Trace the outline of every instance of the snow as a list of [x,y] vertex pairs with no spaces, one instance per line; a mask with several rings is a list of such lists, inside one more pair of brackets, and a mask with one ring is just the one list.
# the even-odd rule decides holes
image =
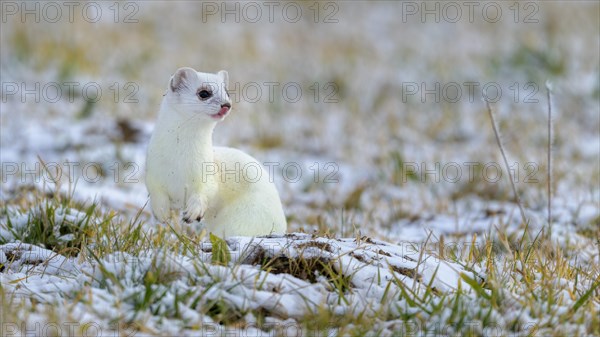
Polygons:
[[[336,317],[347,315],[376,317],[384,307],[391,317],[425,315],[420,308],[411,307],[401,295],[400,283],[416,295],[425,294],[428,284],[442,294],[455,294],[459,283],[468,292],[460,273],[482,282],[486,272],[467,262],[470,249],[503,234],[520,238],[525,230],[505,175],[494,185],[479,176],[469,182],[465,163],[499,163],[506,174],[481,98],[482,84],[492,82],[501,85],[505,96],[494,106],[509,157],[520,174],[517,187],[529,218],[528,231],[532,238],[546,226],[546,109],[544,82],[549,78],[554,85],[555,155],[552,241],[564,250],[566,259],[576,269],[598,266],[597,238],[590,237],[600,217],[598,74],[597,14],[595,4],[539,3],[538,24],[514,23],[508,3],[502,3],[507,20],[489,25],[478,17],[475,23],[421,22],[419,14],[403,23],[400,3],[385,2],[335,3],[339,8],[336,24],[301,22],[221,22],[217,16],[203,23],[201,7],[156,1],[126,3],[138,7],[140,24],[111,23],[111,15],[103,16],[99,26],[84,23],[3,23],[1,56],[2,84],[12,82],[28,84],[70,81],[100,84],[105,94],[84,117],[85,99],[52,103],[3,93],[0,105],[2,180],[0,188],[0,277],[4,293],[26,304],[17,315],[26,323],[48,321],[41,307],[52,307],[62,320],[100,328],[108,337],[135,327],[136,335],[174,334],[303,335],[297,320],[324,307]],[[289,219],[289,236],[260,238],[229,238],[227,242],[233,259],[228,266],[212,264],[211,244],[203,241],[192,254],[173,251],[112,252],[96,259],[86,255],[71,257],[23,241],[32,219],[41,218],[44,199],[33,201],[40,207],[24,208],[34,191],[71,195],[78,204],[98,203],[98,212],[115,215],[115,223],[128,223],[139,213],[146,233],[158,229],[150,217],[144,180],[145,149],[167,81],[177,67],[186,65],[207,71],[227,69],[236,84],[275,82],[301,84],[305,96],[291,104],[278,94],[272,102],[263,97],[255,103],[241,97],[228,118],[215,129],[215,144],[243,148],[261,161],[278,163],[273,176]],[[329,276],[269,272],[258,260],[299,257],[328,260],[352,287],[340,292]],[[427,85],[478,81],[474,99],[452,103],[417,94],[403,98],[405,83]],[[455,184],[438,172],[439,182],[423,179],[422,169],[415,180],[401,181],[393,152],[406,163],[435,167],[457,163],[463,177]],[[51,219],[53,236],[64,245],[76,239],[72,233],[62,234],[59,226],[93,227],[95,219],[80,209],[59,206]],[[522,327],[539,318],[519,303],[520,287],[508,281],[506,300],[515,311],[492,312],[490,319],[503,328],[515,321]],[[224,326],[205,310],[219,301],[242,316],[246,327]],[[109,86],[116,82],[122,90],[127,82],[137,84],[136,103],[115,102]],[[380,319],[372,330],[384,335],[409,329],[404,321]],[[286,178],[282,169],[288,163],[298,164],[303,175],[297,182]],[[162,276],[152,289],[155,297],[144,303],[148,272]],[[580,292],[591,284],[582,277],[578,285],[559,277],[555,283]],[[524,103],[527,83],[538,84],[537,103]],[[575,300],[563,291],[557,311],[566,312]],[[339,86],[333,103],[322,102],[330,82]],[[512,274],[507,256],[492,262],[498,270]],[[535,182],[523,182],[529,162],[536,164]],[[430,324],[444,324],[453,313],[450,308]],[[584,334],[582,325],[565,327],[564,334]],[[322,95],[317,102],[309,86],[317,82]],[[123,121],[136,133],[130,139],[119,124]],[[438,256],[440,250],[458,255],[456,261]],[[516,82],[520,90],[516,101],[510,85]],[[262,318],[251,314],[250,310],[271,313]],[[548,70],[553,62],[563,66],[564,70]],[[121,321],[134,322],[127,328],[114,325]],[[468,310],[476,312],[480,303],[474,301]],[[334,181],[324,180],[335,168]],[[42,162],[50,165],[50,172],[44,172]],[[113,14],[105,3],[104,13]]]
[[[34,298],[41,303],[66,309],[62,298],[70,298],[82,291],[95,299],[91,307],[85,311],[89,317],[84,321],[105,322],[123,319],[131,315],[132,306],[142,301],[147,290],[143,281],[149,272],[158,273],[158,277],[165,277],[164,283],[150,285],[153,292],[164,294],[152,302],[149,309],[156,315],[173,313],[175,298],[184,294],[195,294],[190,297],[179,298],[179,309],[185,326],[202,325],[211,318],[197,312],[189,300],[198,299],[201,307],[218,300],[235,312],[263,310],[283,319],[300,319],[308,314],[317,312],[321,306],[330,307],[335,314],[375,315],[384,303],[394,303],[400,294],[399,281],[418,294],[430,285],[442,293],[457,290],[461,272],[479,278],[456,264],[437,259],[418,250],[371,239],[366,237],[351,239],[316,238],[306,234],[289,234],[281,237],[234,237],[227,240],[232,260],[229,266],[213,265],[210,243],[205,242],[191,255],[178,255],[174,253],[149,251],[139,256],[117,253],[108,255],[98,261],[78,261],[37,246],[17,242],[0,245],[2,261],[11,256],[0,275],[5,291],[23,299]],[[321,258],[337,273],[344,274],[350,287],[341,294],[324,274],[312,281],[299,275],[266,271],[251,263],[257,254],[265,261],[280,258],[291,260]],[[166,327],[168,323],[148,322]],[[157,316],[148,316],[151,321]]]

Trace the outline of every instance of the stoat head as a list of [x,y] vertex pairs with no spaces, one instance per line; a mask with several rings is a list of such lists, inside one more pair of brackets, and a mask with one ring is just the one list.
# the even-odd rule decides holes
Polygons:
[[223,120],[229,112],[231,108],[231,100],[227,91],[228,79],[228,75],[227,71],[222,70],[215,74],[198,72],[188,66],[177,70],[170,80],[165,98],[166,103],[173,107],[177,112],[194,117],[198,115],[217,121]]

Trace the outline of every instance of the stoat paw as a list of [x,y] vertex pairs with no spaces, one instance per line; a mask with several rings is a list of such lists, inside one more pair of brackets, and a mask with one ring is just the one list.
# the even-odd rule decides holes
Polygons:
[[203,203],[199,197],[191,197],[188,201],[185,209],[183,212],[183,216],[182,218],[184,222],[189,223],[194,221],[198,221],[198,222],[202,220],[204,214]]
[[161,202],[160,198],[152,198],[151,201],[151,207],[152,213],[154,217],[158,222],[163,223],[167,222],[171,214],[171,209],[167,206],[170,204],[163,202]]
[[168,212],[166,212],[162,210],[157,210],[159,211],[153,211],[153,214],[156,220],[160,223],[166,223],[168,219]]
[[201,221],[203,216],[201,215],[198,216],[194,218],[193,216],[188,215],[187,211],[184,211],[183,214],[182,220],[188,224],[193,222],[194,221],[200,222]]
[[167,216],[161,212],[162,213],[153,212],[154,217],[158,222],[163,223],[167,222]]

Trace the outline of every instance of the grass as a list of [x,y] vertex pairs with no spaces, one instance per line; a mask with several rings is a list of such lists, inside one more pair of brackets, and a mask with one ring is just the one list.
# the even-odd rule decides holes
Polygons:
[[95,235],[95,228],[102,227],[112,220],[113,214],[107,216],[101,221],[105,223],[94,223],[99,218],[96,208],[99,203],[93,202],[87,205],[76,201],[72,198],[72,194],[65,194],[61,192],[59,187],[51,192],[43,193],[34,189],[34,193],[27,192],[23,199],[14,201],[22,205],[12,205],[8,203],[1,205],[1,214],[4,218],[5,223],[3,225],[6,235],[0,236],[0,244],[4,244],[15,240],[40,246],[66,256],[78,256],[88,246]]
[[[197,249],[201,237],[183,237],[169,228],[147,229],[142,219],[127,220],[101,209],[97,203],[82,205],[57,193],[50,198],[32,190],[31,203],[18,210],[18,214],[28,214],[28,225],[34,230],[26,234],[13,230],[19,240],[37,244],[62,254],[93,262],[96,266],[92,284],[62,294],[70,304],[60,309],[41,301],[19,297],[2,285],[0,291],[3,301],[3,320],[13,322],[36,312],[49,317],[59,317],[79,304],[96,311],[91,288],[101,289],[114,297],[122,313],[112,317],[113,324],[141,331],[152,331],[150,321],[164,319],[185,322],[191,312],[209,317],[215,322],[204,326],[181,326],[187,328],[207,331],[217,326],[242,329],[252,326],[284,333],[281,323],[273,325],[270,317],[285,319],[276,309],[248,307],[230,302],[222,291],[232,291],[248,280],[227,277],[243,266],[254,266],[263,273],[254,280],[255,291],[282,291],[267,288],[267,275],[286,275],[315,285],[325,281],[327,291],[338,300],[322,304],[306,302],[307,307],[314,308],[301,317],[296,317],[294,327],[310,333],[324,333],[331,331],[358,336],[364,333],[383,333],[387,325],[394,324],[408,334],[412,331],[427,333],[455,332],[470,336],[481,335],[487,329],[501,329],[504,333],[523,332],[559,336],[573,332],[568,326],[578,326],[577,334],[600,335],[600,291],[598,279],[600,268],[597,263],[583,264],[567,257],[578,254],[541,235],[530,237],[526,234],[498,233],[485,238],[470,237],[468,248],[444,245],[444,239],[425,242],[426,252],[441,260],[460,263],[466,270],[481,269],[486,273],[480,278],[462,272],[459,289],[451,292],[439,291],[430,283],[420,290],[401,276],[418,281],[420,270],[405,270],[394,268],[394,278],[388,281],[380,305],[355,311],[348,307],[350,296],[358,294],[352,278],[356,270],[344,270],[335,258],[315,255],[315,251],[336,252],[329,244],[314,240],[297,247],[306,252],[292,258],[262,250],[251,259],[225,257],[231,247],[221,239],[212,237],[211,258],[201,258],[202,250]],[[56,235],[46,229],[61,211],[75,209],[88,211],[77,225],[60,226],[63,235],[72,234],[72,241],[57,244]],[[16,260],[7,254],[7,260],[0,268],[4,272]],[[123,267],[117,269],[111,261],[124,262]],[[3,225],[10,228],[11,222],[6,217]],[[341,313],[336,307],[346,307]]]
[[[188,65],[207,70],[226,68],[239,83],[281,81],[303,83],[306,100],[286,105],[278,95],[273,104],[240,102],[233,117],[219,127],[220,144],[250,146],[252,151],[283,152],[293,161],[336,160],[340,165],[340,184],[302,181],[302,187],[284,191],[291,230],[315,233],[314,238],[301,246],[263,247],[241,251],[222,238],[180,232],[177,226],[157,227],[148,222],[147,209],[127,212],[101,200],[82,202],[70,194],[20,184],[0,206],[0,245],[22,242],[22,249],[6,249],[0,256],[0,327],[5,335],[17,323],[56,322],[66,331],[63,323],[76,322],[75,334],[86,335],[85,324],[99,324],[108,335],[175,334],[182,330],[209,335],[254,335],[257,328],[275,335],[405,335],[600,336],[600,216],[583,223],[561,217],[560,198],[578,201],[578,192],[589,192],[579,207],[594,201],[598,167],[580,145],[596,129],[593,107],[600,91],[597,81],[591,94],[579,86],[572,90],[560,82],[567,77],[579,79],[597,71],[597,53],[577,46],[593,45],[597,11],[579,8],[574,15],[558,5],[542,8],[541,25],[514,25],[505,6],[506,21],[479,27],[452,25],[458,33],[450,44],[433,25],[386,26],[385,16],[371,15],[377,27],[393,27],[380,40],[393,37],[394,45],[372,44],[369,29],[356,31],[341,25],[307,26],[305,36],[283,25],[274,30],[245,26],[246,32],[236,37],[214,20],[203,25],[216,33],[210,40],[184,23],[202,16],[200,12],[159,3],[140,12],[140,25],[127,25],[128,36],[123,35],[123,25],[91,25],[79,21],[72,25],[6,25],[2,67],[8,81],[44,82],[91,81],[103,76],[104,98],[96,104],[83,101],[80,90],[74,91],[76,105],[18,104],[19,96],[9,97],[7,106],[33,123],[52,128],[46,120],[66,116],[65,125],[114,118],[122,136],[110,134],[102,145],[106,124],[83,130],[95,136],[90,143],[64,141],[64,149],[41,147],[49,157],[103,162],[113,152],[121,163],[136,162],[146,132],[128,121],[153,118],[172,67]],[[424,82],[431,89],[434,80],[463,83],[477,74],[483,82],[521,79],[519,103],[512,103],[514,90],[503,87],[510,103],[498,102],[496,119],[504,135],[502,151],[523,162],[548,158],[548,183],[509,185],[505,177],[495,185],[482,178],[483,165],[500,157],[484,107],[478,102],[461,104],[422,102],[419,93],[401,104],[403,82]],[[553,152],[542,150],[546,145],[543,109],[521,103],[532,91],[523,86],[530,81],[540,84],[549,75],[558,85],[555,114],[551,118],[558,127]],[[370,256],[359,250],[339,256],[332,238],[351,237],[365,247],[372,245],[366,235],[409,247],[417,266],[385,265],[386,250]],[[428,168],[447,159],[477,161],[473,180],[446,185],[426,182],[405,164],[424,162]],[[405,227],[438,221],[430,214],[454,216],[462,228],[414,243],[402,242]],[[493,206],[519,197],[528,211],[539,215],[547,203],[547,222],[553,224],[553,233],[529,226],[513,203],[498,210]],[[446,291],[432,280],[444,280],[449,273],[441,269],[425,270],[425,256],[462,267],[457,289]],[[339,86],[336,104],[316,104],[308,87],[317,80]],[[139,104],[115,104],[110,85],[116,80],[124,97],[125,84],[136,80]],[[472,213],[455,205],[474,196],[482,205],[473,206],[491,225],[488,229],[475,228]],[[19,155],[37,151],[35,139],[13,134]],[[54,273],[49,267],[61,255],[77,266],[76,273]],[[5,117],[3,104],[3,149],[12,150],[12,118]],[[355,181],[343,168],[373,169],[372,180]],[[363,10],[353,14],[341,2],[340,21],[363,23]],[[262,42],[267,34],[278,48],[269,50],[279,61],[265,62]],[[26,248],[27,243],[53,251],[53,255],[40,260]],[[367,288],[356,279],[368,266],[378,266]],[[174,34],[163,36],[164,14],[179,18],[169,21]],[[300,303],[298,313],[282,310],[291,297]],[[489,45],[478,38],[502,30],[504,38],[487,38]],[[284,278],[295,283],[291,290],[276,282]],[[551,39],[561,52],[537,42]],[[227,48],[214,48],[214,41],[228,41]],[[567,22],[579,22],[578,30],[567,30]],[[356,262],[356,269],[346,268],[345,259]],[[364,13],[381,5],[369,2]],[[473,52],[471,38],[482,43]],[[45,287],[37,287],[37,277],[46,281]],[[311,52],[304,50],[310,36]],[[210,58],[198,52],[212,50]]]
[[[315,240],[298,247],[310,254],[301,253],[295,258],[261,252],[249,263],[266,274],[286,275],[315,284],[324,276],[329,291],[337,296],[338,302],[318,305],[297,321],[304,332],[325,333],[332,330],[344,334],[357,335],[385,331],[385,321],[394,322],[408,334],[415,329],[424,333],[458,332],[468,336],[477,336],[490,329],[502,328],[505,333],[513,331],[559,336],[569,333],[568,325],[578,325],[580,334],[599,335],[599,264],[577,264],[567,257],[573,253],[544,236],[528,237],[524,232],[520,235],[498,232],[494,237],[478,238],[473,236],[468,250],[443,245],[444,241],[424,243],[437,249],[426,250],[437,258],[462,264],[466,269],[479,268],[486,272],[483,280],[462,273],[459,289],[452,292],[440,292],[431,284],[424,285],[424,291],[417,290],[412,283],[401,279],[403,275],[418,281],[419,267],[414,271],[396,269],[381,299],[381,305],[365,311],[340,313],[333,308],[350,304],[347,298],[356,292],[351,276],[357,271],[341,269],[336,260],[313,254],[315,249],[330,252],[336,251],[327,244]],[[223,278],[214,268],[220,266],[231,273],[241,264],[223,256],[228,244],[221,239],[212,238],[212,259],[200,259],[198,250],[193,248],[196,238],[183,238],[171,229],[144,230],[144,222],[140,219],[128,221],[100,209],[98,204],[82,205],[56,192],[51,198],[33,191],[31,203],[17,212],[28,215],[29,233],[14,232],[20,240],[37,244],[62,254],[94,262],[98,269],[93,278],[97,288],[117,296],[122,311],[117,325],[143,331],[148,317],[185,321],[185,312],[189,310],[209,317],[220,325],[240,328],[254,323],[266,329],[272,328],[265,319],[279,313],[263,308],[239,307],[211,291],[234,291],[237,282],[247,282],[241,279],[223,288]],[[12,322],[19,315],[36,312],[51,317],[60,317],[60,313],[45,303],[30,299],[19,300],[2,285],[0,292],[5,307],[14,307],[11,311],[3,310],[3,321]],[[72,234],[74,238],[68,245],[57,243],[56,234],[47,229],[61,211],[74,209],[87,211],[78,223],[60,226],[62,235]],[[91,305],[88,286],[63,295],[73,304]],[[171,259],[178,254],[189,257],[196,276],[192,276]],[[115,271],[107,256],[120,257],[127,267]],[[265,289],[265,278],[255,279],[255,290]],[[176,285],[184,282],[193,286],[178,292]],[[9,257],[0,270],[6,270],[14,260]],[[12,224],[6,217],[5,227],[11,228]],[[399,292],[390,291],[392,285],[398,286]],[[5,205],[5,216],[11,208]],[[202,327],[187,326],[194,330]],[[253,316],[256,322],[248,321]]]

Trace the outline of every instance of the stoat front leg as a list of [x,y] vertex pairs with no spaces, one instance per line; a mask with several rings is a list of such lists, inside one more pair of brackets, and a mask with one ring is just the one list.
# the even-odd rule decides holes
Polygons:
[[153,184],[148,183],[148,189],[151,191],[150,196],[150,203],[152,212],[154,216],[158,221],[162,223],[166,223],[170,217],[171,213],[171,208],[170,206],[171,202],[167,194],[163,192],[160,188],[156,188]]

